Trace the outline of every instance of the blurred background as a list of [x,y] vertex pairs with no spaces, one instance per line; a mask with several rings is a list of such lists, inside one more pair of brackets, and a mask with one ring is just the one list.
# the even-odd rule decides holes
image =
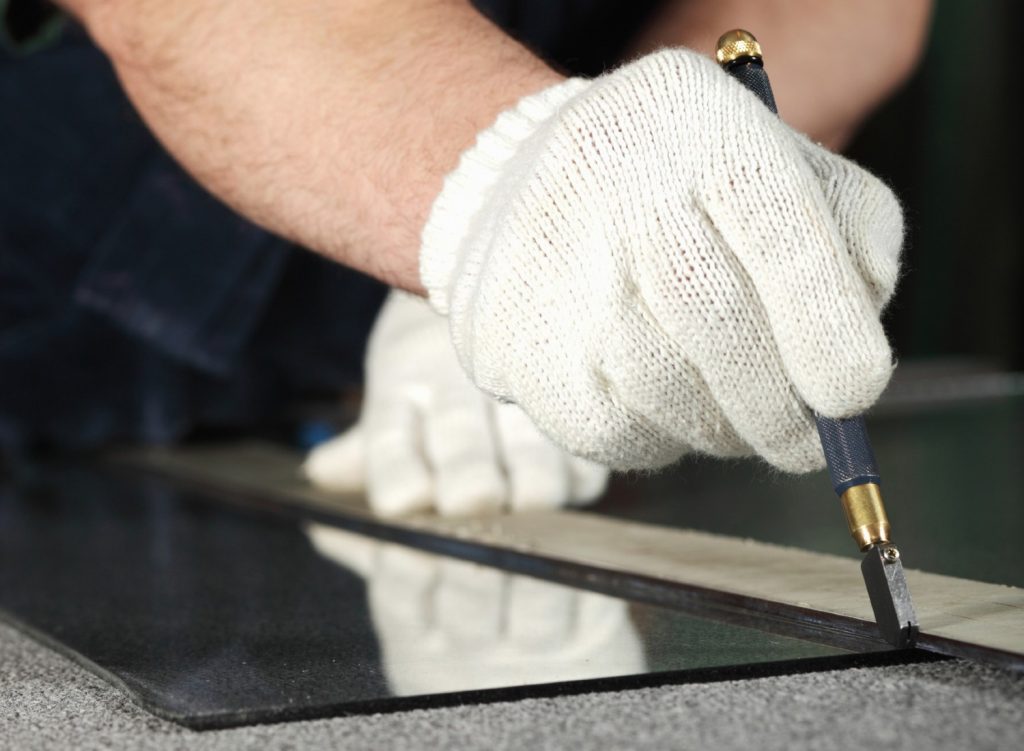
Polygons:
[[1014,97],[1017,51],[1014,37],[1024,16],[1024,5],[1003,0],[974,3],[938,0],[926,56],[908,85],[870,120],[849,149],[850,154],[889,182],[904,202],[909,230],[903,282],[888,313],[887,324],[901,358],[968,356],[1002,368],[1024,369],[1024,256],[1020,234],[1021,210],[1020,187],[1021,141]]

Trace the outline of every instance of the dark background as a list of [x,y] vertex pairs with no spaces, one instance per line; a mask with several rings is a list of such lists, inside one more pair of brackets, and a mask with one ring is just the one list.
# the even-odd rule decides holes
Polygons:
[[886,318],[897,350],[903,358],[966,355],[1018,370],[1024,367],[1024,303],[1024,259],[1017,222],[1021,221],[1020,168],[1022,162],[1016,76],[1019,55],[1016,35],[1024,18],[1022,4],[1002,0],[968,3],[955,0],[937,2],[927,52],[917,72],[905,88],[869,121],[848,152],[890,183],[904,202],[909,232],[906,249],[904,278]]

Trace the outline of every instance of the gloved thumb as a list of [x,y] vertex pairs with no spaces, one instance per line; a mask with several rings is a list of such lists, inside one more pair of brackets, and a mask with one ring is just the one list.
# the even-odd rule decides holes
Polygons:
[[366,451],[363,427],[358,423],[346,432],[314,448],[307,457],[302,468],[304,474],[315,485],[328,489],[343,492],[364,492],[366,488]]

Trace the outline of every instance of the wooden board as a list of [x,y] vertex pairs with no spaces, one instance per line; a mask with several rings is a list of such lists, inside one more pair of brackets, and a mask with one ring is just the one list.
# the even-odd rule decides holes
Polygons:
[[[362,498],[331,493],[310,486],[301,476],[299,455],[265,443],[240,445],[121,454],[116,458],[119,464],[158,472],[197,486],[226,500],[339,525],[379,537],[524,573],[669,606],[728,621],[804,637],[838,646],[878,648],[879,638],[856,560],[725,536],[626,522],[577,511],[528,513],[464,519],[422,515],[395,520],[375,520]],[[920,649],[994,663],[1024,671],[1024,589],[951,577],[910,569],[907,576],[921,625]]]

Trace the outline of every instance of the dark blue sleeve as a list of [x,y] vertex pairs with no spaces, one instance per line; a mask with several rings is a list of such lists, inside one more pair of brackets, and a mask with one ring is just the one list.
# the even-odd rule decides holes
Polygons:
[[67,298],[179,362],[215,375],[230,371],[271,301],[289,252],[289,244],[252,225],[205,192],[157,144],[126,99],[107,60],[78,27],[70,25],[57,46],[24,58],[0,57],[0,249],[3,253],[31,257],[55,299]]
[[163,151],[154,153],[122,208],[98,239],[79,278],[74,295],[76,302],[109,318],[116,325],[175,358],[208,372],[224,375],[231,370],[268,305],[276,287],[288,253],[288,245],[236,215],[191,180]]
[[264,232],[215,200],[170,159],[145,127],[120,88],[109,63],[78,26],[68,23],[58,43],[33,55],[14,56],[0,49],[0,453],[43,445],[77,448],[127,441],[168,442],[206,426],[257,426],[279,419],[301,400],[336,397],[340,389],[359,382],[365,337],[386,290],[379,283]]

